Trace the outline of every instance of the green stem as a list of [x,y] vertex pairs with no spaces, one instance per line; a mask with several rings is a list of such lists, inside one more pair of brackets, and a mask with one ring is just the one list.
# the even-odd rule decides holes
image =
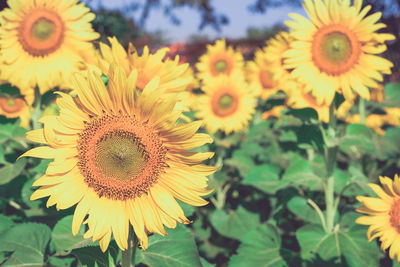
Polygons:
[[37,129],[41,128],[39,123],[38,121],[40,118],[42,112],[41,109],[41,96],[38,87],[35,87],[35,97],[34,110],[32,116],[31,115],[33,125],[33,129]]
[[135,261],[136,249],[138,240],[133,230],[133,229],[130,228],[130,232],[128,236],[128,246],[127,250],[123,250],[122,252],[121,267],[134,267],[135,265]]
[[364,99],[360,97],[359,102],[359,106],[360,120],[361,124],[365,124],[366,116],[366,110],[365,103],[365,99]]
[[[336,208],[334,196],[334,180],[333,173],[337,158],[338,146],[329,147],[328,148],[326,144],[325,153],[326,171],[327,171],[326,175],[327,179],[324,188],[325,192],[326,214],[326,220],[327,232],[332,232],[334,224],[334,219],[336,211]],[[329,126],[330,130],[336,130],[336,118],[334,113],[335,111],[335,105],[333,101],[330,107],[330,119]]]

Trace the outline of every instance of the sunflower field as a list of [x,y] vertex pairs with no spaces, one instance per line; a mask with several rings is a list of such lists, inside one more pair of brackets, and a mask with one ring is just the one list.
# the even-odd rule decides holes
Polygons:
[[347,266],[351,267],[400,266],[400,59],[388,51],[399,37],[389,32],[380,12],[375,12],[362,0],[303,0],[302,5],[305,15],[289,13],[284,27],[250,51],[224,38],[208,42],[198,51],[190,50],[186,44],[154,45],[132,41],[105,32],[104,14],[93,10],[78,0],[7,0],[0,14],[0,266],[90,266],[211,267]]

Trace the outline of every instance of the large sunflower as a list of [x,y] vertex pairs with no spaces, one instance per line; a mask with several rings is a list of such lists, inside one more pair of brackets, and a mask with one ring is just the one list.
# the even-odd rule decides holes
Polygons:
[[31,196],[32,200],[48,196],[47,206],[56,205],[56,209],[65,209],[77,204],[73,218],[72,233],[77,233],[85,217],[89,227],[85,235],[99,241],[102,251],[106,250],[112,234],[121,250],[126,250],[130,223],[142,246],[145,250],[148,245],[147,232],[165,235],[164,225],[171,228],[176,227],[176,222],[185,223],[189,222],[175,198],[191,205],[198,206],[208,204],[201,196],[209,194],[206,176],[214,172],[216,167],[202,165],[201,162],[211,157],[213,153],[189,152],[194,148],[213,141],[207,134],[196,133],[202,122],[198,121],[186,124],[175,124],[181,112],[173,109],[176,101],[174,97],[159,98],[165,89],[159,87],[159,77],[154,77],[138,95],[136,89],[137,71],[133,70],[128,77],[122,67],[112,64],[110,68],[107,89],[100,76],[89,70],[87,80],[80,74],[76,74],[73,79],[73,89],[78,93],[76,98],[62,92],[57,100],[60,111],[60,116],[48,116],[41,119],[44,128],[28,132],[27,138],[46,145],[31,149],[23,155],[51,159],[45,175],[35,181],[34,186],[41,186]]
[[380,177],[381,186],[374,184],[369,184],[373,191],[377,194],[378,198],[360,196],[356,198],[364,205],[355,211],[369,215],[360,217],[356,221],[356,223],[369,226],[367,233],[368,240],[370,241],[377,237],[378,237],[381,242],[381,249],[384,251],[390,247],[389,252],[389,256],[392,260],[397,256],[398,262],[400,259],[400,180],[397,174],[393,180],[387,177]]
[[149,52],[149,48],[145,46],[141,55],[139,55],[134,46],[130,43],[127,52],[115,37],[109,39],[111,46],[100,42],[101,57],[99,59],[99,68],[108,76],[109,65],[113,62],[115,62],[123,67],[127,76],[135,69],[138,71],[137,86],[142,91],[144,88],[153,77],[158,76],[160,77],[160,88],[165,88],[167,93],[175,93],[184,91],[187,86],[192,82],[193,76],[187,74],[188,63],[179,64],[179,56],[176,56],[174,60],[164,59],[169,48],[163,48],[152,54]]
[[6,117],[7,118],[20,118],[20,125],[25,128],[29,128],[30,116],[30,112],[29,107],[23,98],[0,95],[0,115],[2,115]]
[[255,110],[259,93],[254,87],[248,87],[243,77],[240,73],[235,73],[230,76],[222,75],[208,81],[201,89],[206,93],[197,97],[199,98],[195,101],[196,117],[203,120],[206,128],[209,132],[213,133],[219,130],[225,131],[226,134],[242,131],[248,124]]
[[290,49],[283,55],[287,58],[285,62],[287,68],[293,68],[292,75],[299,78],[307,85],[306,90],[312,91],[319,103],[325,102],[329,105],[332,101],[336,92],[343,93],[346,100],[354,100],[355,94],[367,99],[371,98],[368,87],[375,88],[379,86],[378,82],[383,80],[382,73],[390,75],[390,69],[393,65],[391,62],[376,55],[386,51],[385,41],[394,39],[394,35],[375,32],[385,27],[384,23],[377,23],[382,13],[376,13],[366,16],[371,7],[367,6],[361,10],[363,0],[355,0],[353,5],[351,1],[333,0],[305,0],[303,5],[310,19],[304,17],[298,14],[289,14],[295,20],[286,22],[291,30],[291,34],[294,38]]
[[31,94],[33,87],[38,86],[42,93],[57,86],[65,87],[71,73],[77,70],[81,57],[79,53],[91,48],[91,41],[99,37],[98,33],[94,32],[90,23],[96,17],[83,3],[77,4],[78,0],[27,0],[23,1],[17,0],[9,0],[8,4],[10,8],[6,8],[0,12],[0,60],[2,64],[2,77],[21,89],[22,94]]
[[201,56],[198,63],[196,65],[198,72],[198,77],[200,80],[207,81],[212,78],[221,75],[229,75],[234,72],[242,71],[244,64],[243,57],[241,53],[236,51],[230,46],[227,47],[224,39],[222,40],[217,40],[214,45],[207,45],[207,53]]

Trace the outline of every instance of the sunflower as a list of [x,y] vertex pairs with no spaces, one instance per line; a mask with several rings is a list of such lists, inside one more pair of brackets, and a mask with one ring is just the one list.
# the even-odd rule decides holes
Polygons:
[[394,65],[391,62],[376,55],[386,51],[385,41],[394,39],[394,35],[375,32],[387,26],[382,23],[377,23],[382,13],[376,13],[366,16],[372,6],[367,6],[361,10],[362,0],[351,1],[333,0],[305,0],[303,5],[310,19],[304,17],[298,14],[289,14],[295,20],[285,22],[290,29],[294,40],[291,45],[291,49],[284,53],[286,67],[292,69],[292,77],[297,77],[307,84],[306,91],[312,91],[320,105],[323,101],[329,105],[332,101],[336,92],[342,93],[347,100],[354,100],[356,94],[367,100],[371,97],[368,87],[377,88],[383,79],[382,74],[391,74],[390,68]]
[[41,94],[57,86],[63,88],[67,87],[67,83],[70,75],[77,70],[81,59],[80,52],[91,48],[91,41],[98,38],[99,34],[94,32],[90,23],[96,17],[83,3],[77,4],[78,0],[43,0],[39,1],[33,0],[20,1],[8,0],[8,7],[0,12],[0,60],[2,64],[2,76],[12,84],[20,88],[23,95],[32,95],[33,88],[38,86]]
[[207,81],[212,78],[221,75],[229,75],[234,72],[242,71],[244,64],[243,57],[241,53],[236,51],[230,46],[226,47],[226,43],[224,39],[222,40],[217,40],[214,45],[207,45],[207,53],[201,56],[198,63],[196,65],[198,72],[198,77],[200,80]]
[[259,94],[254,88],[248,87],[243,77],[240,73],[234,73],[230,76],[222,75],[210,80],[201,88],[206,94],[198,96],[195,105],[196,112],[195,116],[204,121],[205,126],[210,133],[214,133],[218,130],[223,130],[227,135],[231,132],[237,132],[241,131],[246,127],[254,112]]
[[271,96],[277,93],[280,89],[278,80],[275,75],[275,68],[274,64],[270,63],[266,59],[268,55],[261,50],[256,50],[254,61],[247,62],[246,67],[246,75],[248,80],[251,87],[257,87],[260,92],[261,92],[260,96],[262,100],[266,100]]
[[23,98],[10,96],[0,95],[0,115],[2,115],[6,117],[7,118],[20,118],[20,123],[21,127],[28,128],[29,128],[30,116],[30,112],[29,107]]
[[363,205],[355,211],[370,215],[359,217],[356,221],[356,223],[369,226],[367,233],[368,240],[370,241],[377,237],[378,237],[381,242],[381,249],[384,251],[389,248],[389,256],[392,260],[397,256],[398,262],[400,258],[400,180],[398,175],[396,174],[393,181],[390,177],[380,177],[380,182],[382,186],[375,184],[368,184],[377,195],[377,198],[372,197],[358,196],[357,198]]
[[131,223],[143,249],[148,247],[147,232],[167,235],[163,225],[173,229],[177,223],[189,223],[175,198],[194,206],[201,206],[208,203],[201,197],[208,194],[212,191],[207,189],[207,175],[212,174],[217,168],[200,164],[201,162],[212,157],[213,153],[189,152],[194,148],[213,141],[208,134],[196,133],[202,122],[197,121],[186,124],[175,124],[181,112],[173,109],[176,101],[174,97],[159,98],[165,89],[159,87],[159,77],[155,77],[148,83],[139,95],[136,90],[138,70],[133,70],[128,77],[122,67],[112,64],[110,65],[107,89],[99,75],[92,71],[88,72],[87,80],[82,74],[75,74],[72,79],[73,87],[77,94],[76,98],[60,92],[57,103],[60,108],[60,116],[48,116],[41,119],[45,128],[27,132],[27,139],[45,144],[27,151],[23,156],[53,159],[49,165],[44,176],[35,181],[34,186],[41,186],[31,195],[31,200],[49,196],[47,206],[56,205],[56,209],[66,209],[76,204],[72,227],[73,234],[77,233],[85,217],[89,228],[84,237],[99,241],[102,251],[107,250],[112,234],[121,250],[127,250],[129,226]]
[[109,39],[111,46],[100,42],[100,49],[101,55],[98,62],[100,68],[107,77],[108,75],[109,66],[113,61],[123,67],[127,76],[135,69],[138,71],[137,86],[142,91],[144,88],[153,77],[158,76],[160,77],[160,88],[166,88],[165,93],[176,93],[184,91],[187,86],[192,82],[194,76],[186,75],[187,68],[189,68],[189,63],[179,64],[179,56],[176,56],[174,60],[164,59],[169,48],[165,48],[159,49],[155,54],[150,54],[148,46],[144,46],[142,55],[139,55],[134,46],[130,42],[127,52],[115,37]]

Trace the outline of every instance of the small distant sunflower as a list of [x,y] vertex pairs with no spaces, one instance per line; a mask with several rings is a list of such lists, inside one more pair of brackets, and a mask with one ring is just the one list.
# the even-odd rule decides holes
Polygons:
[[293,37],[289,33],[282,31],[268,41],[266,46],[264,49],[264,53],[268,61],[274,65],[274,80],[279,83],[280,90],[286,91],[288,87],[287,83],[290,78],[290,71],[284,65],[284,59],[283,54],[290,49],[290,45],[293,40]]
[[198,121],[186,124],[175,124],[181,112],[173,109],[176,101],[175,97],[160,97],[165,89],[159,87],[159,76],[152,79],[145,87],[141,93],[137,95],[136,84],[138,72],[134,69],[128,77],[122,68],[111,63],[107,89],[100,76],[89,70],[87,78],[77,73],[72,80],[77,98],[60,92],[57,101],[60,111],[60,116],[47,116],[40,120],[44,125],[43,129],[34,130],[27,133],[27,139],[45,144],[27,151],[23,156],[53,159],[46,170],[46,174],[32,184],[40,187],[31,195],[31,200],[49,196],[47,206],[56,205],[56,209],[66,209],[76,205],[72,226],[73,235],[77,233],[84,219],[89,227],[84,236],[99,241],[102,251],[107,250],[112,234],[121,250],[126,250],[130,223],[144,250],[148,247],[148,232],[166,235],[164,225],[170,228],[176,227],[176,222],[189,223],[176,199],[180,200],[190,205],[201,206],[208,203],[201,196],[209,194],[206,176],[212,174],[218,168],[201,164],[201,162],[212,157],[213,153],[190,152],[190,150],[213,141],[209,135],[196,132],[202,123]]
[[216,77],[220,75],[229,75],[233,72],[242,71],[244,64],[243,57],[241,53],[236,51],[230,46],[226,47],[226,43],[224,39],[222,40],[217,40],[214,45],[207,45],[207,52],[200,57],[199,61],[196,65],[198,72],[198,76],[200,80],[207,81],[212,78]]
[[142,55],[139,55],[134,46],[130,43],[127,52],[114,36],[113,38],[109,38],[110,46],[100,42],[100,49],[101,55],[99,59],[99,67],[107,77],[108,75],[109,66],[113,61],[123,67],[127,76],[135,69],[138,71],[137,86],[142,91],[144,88],[153,77],[158,76],[160,77],[160,88],[165,88],[167,93],[176,93],[184,91],[188,85],[192,82],[194,76],[189,76],[185,74],[190,65],[187,63],[179,64],[179,56],[176,56],[174,60],[165,59],[169,48],[164,48],[160,49],[153,54],[149,53],[149,49],[146,45],[143,49]]
[[350,5],[351,1],[331,0],[305,0],[303,5],[310,19],[304,17],[298,14],[289,14],[295,21],[286,21],[287,26],[291,29],[291,34],[294,38],[290,49],[284,54],[286,67],[292,69],[292,76],[301,79],[307,85],[306,90],[312,91],[319,103],[325,102],[329,105],[332,101],[336,92],[342,93],[347,100],[354,100],[356,94],[368,100],[371,96],[368,88],[377,88],[383,79],[382,74],[391,74],[390,68],[394,65],[389,61],[378,56],[387,49],[385,41],[394,39],[394,35],[382,33],[376,33],[376,31],[386,27],[383,23],[377,23],[382,13],[376,13],[366,16],[372,6],[367,6],[361,10],[363,0],[358,0]]
[[30,112],[29,107],[23,98],[15,97],[0,95],[0,115],[2,115],[8,118],[20,118],[20,123],[21,127],[28,128],[29,128],[30,116]]
[[222,75],[207,82],[202,88],[205,93],[206,94],[198,96],[195,106],[196,111],[195,116],[204,121],[206,129],[211,133],[221,130],[228,134],[231,132],[240,132],[246,127],[254,112],[257,102],[258,92],[247,86],[242,75],[238,74],[234,74],[230,76]]
[[369,215],[360,217],[356,221],[356,223],[369,226],[367,233],[368,240],[370,241],[378,237],[381,242],[381,249],[384,251],[389,248],[389,258],[394,259],[397,255],[397,261],[400,261],[400,180],[398,175],[396,174],[393,181],[390,177],[380,177],[380,182],[382,186],[375,184],[368,184],[377,195],[377,198],[372,197],[358,196],[357,198],[363,205],[355,211],[362,213]]
[[41,94],[57,86],[65,88],[70,75],[78,69],[78,64],[81,59],[80,52],[88,49],[93,45],[89,42],[98,38],[99,34],[94,32],[90,23],[96,16],[82,3],[78,4],[78,0],[43,0],[39,1],[31,0],[20,1],[8,0],[8,7],[0,12],[0,60],[2,64],[2,76],[12,84],[20,88],[22,94],[32,94],[25,91],[32,91],[34,87],[38,86]]
[[318,104],[314,96],[304,91],[305,86],[306,85],[302,84],[291,90],[289,91],[287,101],[287,105],[293,108],[298,109],[307,108],[311,108],[317,111],[319,120],[328,123],[330,119],[329,116],[329,109],[330,107],[326,103]]
[[271,96],[277,93],[280,89],[278,80],[277,80],[274,72],[276,70],[274,65],[266,60],[267,55],[261,50],[256,50],[254,61],[247,62],[246,66],[247,72],[246,70],[246,75],[249,82],[250,86],[256,86],[260,92],[260,96],[262,100],[266,100]]

